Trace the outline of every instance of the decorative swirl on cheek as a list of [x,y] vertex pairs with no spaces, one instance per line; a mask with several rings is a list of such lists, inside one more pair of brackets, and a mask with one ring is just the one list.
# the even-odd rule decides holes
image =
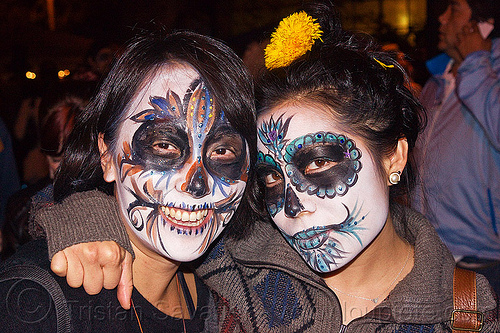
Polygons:
[[217,223],[215,224],[219,225],[220,221],[222,221],[222,227],[225,228],[239,205],[241,201],[243,195],[243,191],[235,192],[231,193],[228,197],[216,203],[215,216]]
[[[354,257],[353,251],[359,248],[358,254],[365,246],[359,233],[368,227],[360,225],[364,221],[368,213],[363,215],[362,210],[362,206],[357,202],[351,211],[344,203],[343,205],[346,210],[346,218],[341,222],[328,225],[316,226],[298,232],[293,235],[289,235],[281,229],[281,231],[285,238],[292,247],[296,249],[310,267],[317,272],[330,272],[338,268],[340,264],[346,260],[349,256]],[[348,238],[353,238],[359,243],[359,247],[349,243]]]
[[137,231],[141,231],[144,227],[144,218],[143,213],[144,215],[145,211],[144,207],[138,206],[137,206],[130,209],[128,215],[130,221],[132,225]]

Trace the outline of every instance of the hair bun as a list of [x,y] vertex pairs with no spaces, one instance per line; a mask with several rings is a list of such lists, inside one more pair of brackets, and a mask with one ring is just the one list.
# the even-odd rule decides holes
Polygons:
[[335,6],[330,2],[324,3],[309,3],[304,6],[304,10],[315,19],[316,19],[320,26],[323,32],[322,41],[326,44],[335,44],[343,39],[344,33],[341,22],[340,15]]

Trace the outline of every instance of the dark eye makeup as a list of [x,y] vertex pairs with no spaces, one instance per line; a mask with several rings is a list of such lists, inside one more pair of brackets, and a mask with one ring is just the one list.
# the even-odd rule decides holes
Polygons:
[[169,122],[153,121],[149,121],[142,124],[135,133],[132,142],[134,160],[143,165],[148,169],[151,169],[164,171],[179,167],[183,164],[190,151],[187,134],[181,129]]
[[227,135],[221,136],[209,143],[206,149],[206,158],[219,163],[225,164],[229,164],[233,163],[237,161],[241,155],[243,150],[243,141],[241,137],[237,134],[231,134]]
[[308,146],[307,147],[297,151],[292,158],[292,162],[304,175],[326,171],[344,160],[344,151],[341,146],[333,144],[325,144],[321,143]]
[[208,137],[204,149],[203,158],[204,164],[210,172],[222,177],[234,180],[239,179],[245,170],[246,168],[247,155],[245,142],[242,136],[237,133],[233,128],[228,126],[227,127],[218,128],[218,129],[215,135]]
[[284,200],[284,192],[285,186],[284,175],[277,164],[271,164],[264,162],[264,159],[269,160],[273,160],[269,155],[265,156],[261,153],[259,153],[259,161],[256,167],[256,171],[259,181],[265,188],[265,199],[268,210],[272,217],[274,216],[282,209]]
[[325,132],[317,132],[315,133],[310,133],[292,140],[285,148],[285,153],[283,158],[286,163],[285,168],[286,173],[289,178],[292,185],[300,192],[307,192],[308,194],[315,195],[321,198],[327,197],[332,198],[338,195],[343,195],[347,192],[348,188],[354,185],[357,180],[357,174],[361,168],[361,163],[359,160],[361,153],[356,147],[355,142],[344,135]]

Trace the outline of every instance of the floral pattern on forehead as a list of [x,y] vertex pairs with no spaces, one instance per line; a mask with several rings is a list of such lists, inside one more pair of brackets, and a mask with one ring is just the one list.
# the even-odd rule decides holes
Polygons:
[[275,122],[272,116],[268,122],[264,121],[258,131],[259,138],[264,145],[275,155],[275,157],[280,159],[283,157],[282,152],[283,149],[288,140],[285,139],[292,116],[284,121],[282,119],[283,115],[281,115]]
[[[183,128],[188,134],[180,144],[184,144],[187,151],[189,148],[187,142],[192,140],[191,148],[195,157],[198,167],[196,171],[200,173],[204,173],[201,167],[202,159],[202,147],[207,135],[218,117],[220,121],[226,121],[223,112],[218,113],[215,117],[212,103],[213,101],[209,92],[201,80],[194,80],[184,97],[184,104],[176,93],[168,89],[166,97],[152,96],[148,99],[152,108],[140,112],[130,118],[132,121],[143,124],[141,128],[148,126],[148,123],[155,121],[164,121],[168,120],[178,124],[178,127]],[[187,153],[180,157],[177,163],[159,166],[145,165],[144,159],[138,151],[132,149],[126,141],[123,148],[125,158],[121,159],[122,181],[129,174],[129,170],[139,171],[137,170],[161,169],[163,176],[159,182],[169,175],[185,161],[181,157],[187,158]],[[139,146],[138,140],[135,134],[133,141],[134,146]],[[229,179],[224,179],[226,183],[230,181]],[[218,184],[221,187],[228,184]]]
[[[165,97],[154,96],[150,97],[150,104],[153,108],[141,112],[130,119],[137,122],[144,122],[149,120],[173,118],[179,120],[185,118],[188,132],[194,130],[197,134],[195,137],[194,147],[195,151],[200,151],[203,142],[217,117],[214,114],[213,101],[208,90],[201,80],[195,80],[192,85],[196,87],[194,90],[189,89],[184,98],[184,103],[188,102],[185,108],[181,102],[180,97],[169,89]],[[220,112],[220,118],[224,119],[224,113]],[[200,160],[201,154],[197,154]]]

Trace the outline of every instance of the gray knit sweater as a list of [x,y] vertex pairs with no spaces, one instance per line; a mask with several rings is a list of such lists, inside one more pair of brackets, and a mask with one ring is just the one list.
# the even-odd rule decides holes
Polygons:
[[[449,325],[453,305],[452,294],[453,258],[426,219],[419,214],[402,206],[394,205],[391,209],[392,218],[397,232],[415,246],[414,268],[375,309],[346,326],[342,326],[342,316],[340,304],[335,294],[286,242],[279,232],[269,223],[257,221],[251,233],[243,240],[237,241],[223,237],[212,249],[196,270],[203,281],[216,293],[220,319],[219,328],[221,332],[431,332],[452,332]],[[52,254],[70,244],[95,240],[112,239],[123,245],[129,243],[118,216],[116,199],[95,191],[72,195],[61,204],[46,208],[37,214],[36,221],[44,227],[47,232],[49,247]],[[478,309],[485,314],[485,323],[482,332],[500,332],[497,304],[492,291],[484,277],[477,276]],[[107,202],[101,207],[101,199]]]
[[107,195],[102,192],[97,190],[82,192],[76,193],[67,198],[60,204],[51,204],[37,210],[34,214],[34,223],[43,227],[47,238],[49,257],[52,258],[55,253],[69,246],[84,242],[102,241],[113,240],[133,255],[134,253],[125,228],[121,220],[116,200],[111,196]]

